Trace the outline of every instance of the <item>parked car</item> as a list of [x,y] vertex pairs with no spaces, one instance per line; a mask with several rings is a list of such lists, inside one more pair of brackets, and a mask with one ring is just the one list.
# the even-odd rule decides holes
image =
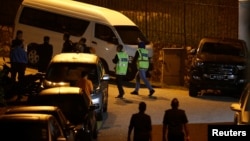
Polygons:
[[245,88],[241,95],[240,99],[238,103],[235,103],[231,104],[231,110],[235,111],[234,118],[234,123],[238,125],[250,125],[250,83],[248,83]]
[[30,114],[24,113],[26,114],[6,114],[0,115],[0,124],[1,140],[16,141],[18,140],[23,141],[65,141],[67,140],[65,136],[63,134],[61,127],[56,119],[53,115],[45,114],[40,114],[28,113]]
[[198,48],[191,50],[191,54],[194,55],[192,59],[191,65],[189,73],[189,95],[196,98],[202,90],[213,90],[222,94],[230,95],[234,97],[239,97],[247,82],[247,67],[248,53],[247,49],[246,44],[243,40],[236,39],[216,38],[202,38],[199,44]]
[[6,110],[4,114],[9,114],[26,113],[35,113],[46,114],[50,114],[54,116],[56,118],[60,125],[63,131],[65,137],[70,138],[73,140],[75,140],[75,138],[77,131],[75,128],[75,126],[69,122],[69,121],[65,116],[59,107],[55,106],[14,106],[7,109]]
[[55,87],[53,88],[49,88],[41,91],[38,95],[32,96],[30,96],[27,100],[27,104],[30,105],[54,106],[56,106],[60,108],[65,116],[69,121],[69,122],[73,124],[78,132],[76,138],[79,139],[84,139],[84,141],[91,141],[97,138],[98,131],[97,126],[96,114],[95,110],[98,106],[94,105],[90,97],[82,92],[81,88],[75,87]]
[[109,75],[107,74],[102,62],[98,56],[93,54],[83,53],[62,53],[54,56],[51,61],[46,72],[43,84],[44,89],[61,86],[68,86],[72,87],[76,86],[76,82],[81,78],[81,72],[83,71],[87,72],[88,76],[88,78],[92,81],[94,88],[93,92],[92,92],[91,96],[93,103],[99,107],[99,108],[95,110],[97,113],[97,120],[102,120],[103,118],[103,112],[107,112],[108,102],[108,93]]

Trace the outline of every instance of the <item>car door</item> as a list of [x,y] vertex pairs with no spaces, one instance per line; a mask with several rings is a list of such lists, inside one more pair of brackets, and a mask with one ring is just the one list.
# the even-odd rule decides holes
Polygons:
[[101,61],[99,61],[97,68],[99,73],[100,79],[100,88],[102,89],[100,89],[103,95],[103,111],[106,112],[107,112],[108,100],[108,84],[109,84],[108,80],[105,79],[106,76],[105,75],[107,74],[106,70],[103,65]]

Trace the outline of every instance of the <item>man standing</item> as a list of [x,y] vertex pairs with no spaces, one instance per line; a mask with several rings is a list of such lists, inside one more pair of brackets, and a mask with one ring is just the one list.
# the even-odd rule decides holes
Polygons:
[[125,94],[123,87],[123,81],[125,74],[126,76],[128,65],[128,54],[126,52],[122,51],[123,47],[122,45],[118,45],[117,48],[117,53],[115,57],[112,61],[116,64],[115,70],[116,74],[116,82],[119,93],[117,97],[115,98],[123,98],[124,92]]
[[70,34],[69,33],[65,33],[63,36],[64,43],[63,44],[62,53],[73,52],[74,52],[73,42],[70,40]]
[[134,129],[134,134],[133,141],[152,141],[152,130],[151,117],[149,115],[145,114],[146,108],[146,103],[144,102],[140,102],[139,105],[139,113],[133,114],[130,120],[130,122],[128,132],[128,136],[127,141],[131,141],[131,138],[130,138],[132,130]]
[[172,109],[170,109],[166,110],[163,119],[163,140],[161,141],[189,141],[189,134],[187,126],[188,121],[184,110],[180,109],[178,109],[179,105],[179,102],[177,98],[175,98],[171,101],[171,105]]
[[28,62],[27,54],[23,47],[23,41],[21,40],[15,40],[12,45],[13,46],[10,52],[11,71],[11,78],[14,83],[15,83],[17,74],[18,74],[18,82],[21,82],[23,79],[25,74],[26,66]]
[[39,46],[38,54],[39,54],[38,70],[40,72],[45,72],[50,61],[52,57],[53,53],[53,46],[49,43],[50,39],[50,37],[48,36],[44,36],[44,43]]
[[136,95],[140,94],[138,93],[140,86],[140,79],[142,79],[149,90],[149,95],[147,96],[151,97],[154,94],[155,90],[154,90],[149,82],[146,77],[146,73],[149,67],[149,64],[148,51],[149,50],[145,49],[145,43],[138,38],[138,49],[134,57],[132,64],[137,64],[137,67],[138,71],[136,75],[136,85],[135,90],[130,94]]

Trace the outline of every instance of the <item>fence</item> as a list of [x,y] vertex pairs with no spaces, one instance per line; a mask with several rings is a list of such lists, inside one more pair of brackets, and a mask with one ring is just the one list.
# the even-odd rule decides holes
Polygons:
[[191,46],[195,47],[200,39],[205,36],[217,37],[238,38],[238,0],[159,0],[155,1],[143,0],[94,0],[81,0],[88,3],[99,5],[120,11],[133,20],[142,30],[146,34],[149,39],[155,43],[160,43],[164,47],[171,45],[178,46]]

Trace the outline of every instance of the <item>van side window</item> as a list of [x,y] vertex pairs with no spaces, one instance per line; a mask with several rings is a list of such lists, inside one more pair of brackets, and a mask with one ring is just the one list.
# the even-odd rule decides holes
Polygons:
[[87,21],[79,19],[66,16],[53,13],[36,9],[35,9],[28,7],[24,7],[21,14],[19,21],[20,23],[28,25],[46,29],[62,33],[66,32],[66,31],[70,33],[71,35],[76,36],[80,36],[84,33],[87,28],[89,24],[89,21]]
[[95,37],[102,40],[109,42],[113,43],[111,42],[113,42],[113,37],[114,39],[115,35],[111,29],[107,26],[100,24],[95,24]]

